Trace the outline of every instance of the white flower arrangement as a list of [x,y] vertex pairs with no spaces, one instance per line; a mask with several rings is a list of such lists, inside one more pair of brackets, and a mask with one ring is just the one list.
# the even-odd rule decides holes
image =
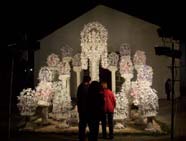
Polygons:
[[47,61],[47,65],[50,67],[56,67],[60,61],[59,57],[57,57],[59,56],[53,53],[52,54],[48,56]]
[[131,49],[129,45],[130,44],[124,43],[123,42],[120,46],[120,56],[130,56],[131,54]]
[[42,66],[39,72],[39,78],[37,78],[41,81],[45,81],[50,82],[55,78],[53,77],[55,76],[51,68],[49,67],[44,66],[43,68]]
[[133,69],[134,69],[130,56],[123,56],[121,57],[120,66],[120,73],[121,75],[126,74],[133,74]]
[[108,57],[109,66],[113,66],[117,67],[118,66],[119,56],[117,53],[113,52],[109,54]]
[[137,106],[140,104],[140,97],[139,99],[140,94],[140,90],[137,82],[132,82],[132,86],[130,91],[131,99],[133,100],[131,100],[134,105]]
[[36,88],[36,97],[38,100],[38,105],[41,106],[47,106],[51,105],[51,101],[53,97],[52,83],[51,82],[41,81]]
[[38,99],[35,96],[35,90],[30,89],[32,88],[26,88],[28,89],[24,89],[20,92],[20,96],[17,96],[18,100],[19,101],[17,105],[19,110],[20,110],[20,114],[23,116],[30,116],[34,115],[36,110],[37,106]]
[[141,65],[137,70],[137,78],[140,83],[146,83],[147,86],[149,84],[150,87],[152,85],[153,75],[153,71],[152,67],[151,67],[147,65]]
[[115,98],[116,96],[116,107],[114,113],[114,119],[117,120],[123,120],[127,118],[128,118],[129,114],[128,107],[129,109],[128,104],[129,102],[125,94],[123,87],[122,87],[121,91],[117,93],[116,92]]
[[68,62],[63,62],[63,61],[59,63],[58,66],[58,70],[60,75],[70,75],[70,72],[71,68]]
[[53,107],[52,111],[53,115],[53,118],[59,120],[64,119],[68,119],[69,117],[69,112],[72,107],[71,104],[71,99],[69,94],[68,94],[66,85],[63,84],[65,80],[61,80],[63,81],[57,81],[53,83],[53,86],[52,86],[55,93],[55,94],[53,98]]
[[134,65],[145,65],[146,63],[146,56],[144,51],[138,50],[137,50],[134,55],[133,60]]
[[153,76],[153,72],[152,67],[151,67],[147,65],[138,65],[137,69],[137,81],[132,83],[131,95],[133,98],[133,103],[138,106],[142,116],[145,117],[153,117],[157,115],[159,107],[158,103],[158,99],[157,92],[153,89],[151,88]]
[[78,53],[75,55],[74,56],[72,59],[72,64],[74,67],[78,67],[81,66],[81,55],[82,54]]
[[90,59],[92,61],[99,61],[101,58],[101,63],[103,68],[107,68],[108,67],[107,52],[107,37],[108,33],[106,29],[103,25],[98,22],[91,22],[84,26],[84,28],[81,32],[81,59],[82,69],[87,69],[88,63],[88,59]]
[[69,45],[65,44],[66,45],[62,45],[64,46],[60,49],[61,51],[62,58],[68,57],[72,57],[73,50]]
[[153,117],[157,115],[159,107],[158,102],[158,97],[155,90],[154,90],[150,87],[140,87],[139,96],[139,101],[140,101],[139,105],[139,109],[143,117]]

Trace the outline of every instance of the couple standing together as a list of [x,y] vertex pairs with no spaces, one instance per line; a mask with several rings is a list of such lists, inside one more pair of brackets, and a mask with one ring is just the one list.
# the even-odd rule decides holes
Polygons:
[[79,131],[78,138],[79,136],[79,141],[85,141],[86,132],[86,128],[88,124],[89,132],[88,141],[96,141],[98,140],[99,126],[100,120],[102,124],[102,132],[103,138],[107,137],[106,127],[107,123],[107,119],[108,120],[109,132],[109,138],[112,139],[113,137],[113,117],[114,109],[116,105],[116,102],[115,97],[113,93],[110,89],[108,89],[107,84],[108,83],[104,82],[99,83],[98,81],[92,81],[91,83],[91,78],[88,76],[84,76],[83,81],[79,86],[78,88],[77,95],[77,105],[79,116],[79,123],[78,128],[79,126]]

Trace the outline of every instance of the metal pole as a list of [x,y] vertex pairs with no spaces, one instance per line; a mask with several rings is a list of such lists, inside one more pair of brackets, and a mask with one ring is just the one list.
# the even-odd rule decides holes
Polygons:
[[174,50],[174,43],[172,40],[172,52],[171,50],[172,54],[172,65],[171,69],[172,75],[172,85],[171,83],[172,88],[171,86],[172,91],[171,100],[171,141],[175,140],[174,139],[174,96],[175,92],[174,91],[174,67],[175,57],[173,52]]
[[11,115],[12,117],[11,113],[12,101],[13,87],[13,79],[14,65],[14,56],[12,56],[11,68],[10,81],[10,89],[9,104],[9,114],[8,129],[8,140],[10,140],[11,132]]

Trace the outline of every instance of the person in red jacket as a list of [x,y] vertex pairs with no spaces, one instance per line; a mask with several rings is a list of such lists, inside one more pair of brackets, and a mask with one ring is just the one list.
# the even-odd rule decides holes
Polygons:
[[108,87],[107,84],[108,83],[104,81],[102,82],[101,83],[102,89],[102,93],[104,96],[104,102],[105,100],[104,109],[104,113],[101,123],[102,121],[102,132],[103,138],[107,138],[107,134],[106,129],[107,121],[108,119],[109,133],[109,138],[112,139],[113,139],[114,135],[113,137],[113,119],[114,109],[116,106],[116,102],[114,94]]

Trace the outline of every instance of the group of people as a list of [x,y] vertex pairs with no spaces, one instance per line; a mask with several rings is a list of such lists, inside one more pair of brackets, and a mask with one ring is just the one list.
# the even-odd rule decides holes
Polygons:
[[113,119],[114,109],[116,105],[116,102],[115,97],[113,93],[107,86],[107,82],[103,81],[102,82],[94,81],[91,82],[91,80],[90,76],[84,76],[83,81],[79,86],[78,88],[77,95],[77,105],[79,116],[79,123],[78,128],[79,126],[79,131],[78,138],[79,136],[79,141],[85,141],[86,135],[86,128],[88,125],[89,131],[88,140],[91,141],[97,141],[98,139],[99,129],[99,125],[101,121],[102,129],[102,134],[103,138],[107,138],[107,131],[106,133],[107,122],[108,120],[109,132],[109,136],[108,136],[111,140],[114,136],[113,135]]

